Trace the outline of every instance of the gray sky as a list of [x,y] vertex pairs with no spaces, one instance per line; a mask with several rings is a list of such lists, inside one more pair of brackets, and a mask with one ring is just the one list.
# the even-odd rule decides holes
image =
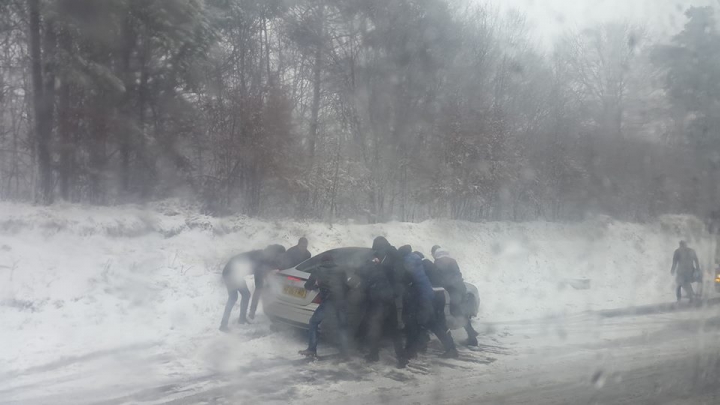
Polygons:
[[624,21],[641,24],[648,28],[650,33],[667,37],[681,30],[685,21],[684,10],[691,6],[700,6],[713,5],[718,7],[720,0],[489,0],[493,4],[499,6],[502,11],[512,8],[519,10],[526,15],[532,27],[532,31],[539,42],[551,45],[556,37],[568,29],[583,28],[593,24],[608,21]]

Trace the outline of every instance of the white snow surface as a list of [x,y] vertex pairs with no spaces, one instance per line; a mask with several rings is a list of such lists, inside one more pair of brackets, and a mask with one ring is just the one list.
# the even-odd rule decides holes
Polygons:
[[[278,242],[288,247],[302,236],[308,236],[313,254],[339,246],[370,246],[374,236],[384,235],[396,246],[407,244],[427,254],[434,243],[444,246],[458,261],[465,278],[479,287],[482,303],[478,323],[533,319],[595,310],[674,301],[674,281],[669,273],[673,251],[682,237],[696,249],[705,269],[709,269],[712,257],[711,240],[698,218],[671,215],[649,224],[622,223],[602,216],[579,223],[509,222],[473,223],[441,220],[419,223],[335,224],[289,221],[265,221],[239,216],[216,218],[199,215],[177,203],[169,202],[145,206],[97,207],[69,205],[42,207],[0,202],[0,376],[56,368],[71,372],[73,360],[98,358],[113,352],[129,365],[123,383],[142,380],[146,374],[171,376],[188,368],[211,371],[236,370],[239,364],[252,366],[254,359],[291,358],[304,346],[289,335],[271,332],[268,320],[261,314],[250,328],[235,327],[230,335],[217,332],[227,294],[219,276],[226,261],[234,254]],[[132,357],[137,348],[154,353],[153,370],[138,371],[144,359]],[[569,278],[590,279],[590,290],[576,290],[562,281]]]

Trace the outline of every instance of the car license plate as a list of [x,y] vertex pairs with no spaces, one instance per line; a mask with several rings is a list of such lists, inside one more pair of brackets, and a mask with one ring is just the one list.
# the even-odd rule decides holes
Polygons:
[[307,294],[307,290],[303,288],[291,286],[284,286],[283,289],[283,293],[290,296],[301,298],[305,298]]

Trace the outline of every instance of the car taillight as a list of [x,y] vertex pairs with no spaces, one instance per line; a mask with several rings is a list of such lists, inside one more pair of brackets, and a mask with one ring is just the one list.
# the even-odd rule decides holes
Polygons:
[[295,281],[302,282],[305,281],[301,279],[296,277],[291,276],[287,276],[287,279],[291,281]]
[[322,300],[320,294],[319,294],[313,299],[312,303],[319,304],[323,301]]

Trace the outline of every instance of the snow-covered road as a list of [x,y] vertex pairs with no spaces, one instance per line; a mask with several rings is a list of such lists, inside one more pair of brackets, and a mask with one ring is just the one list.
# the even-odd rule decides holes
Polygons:
[[[453,221],[364,225],[261,221],[242,217],[210,218],[171,205],[103,208],[74,206],[35,207],[1,203],[0,216],[0,404],[304,403],[341,402],[348,404],[401,403],[589,403],[617,403],[615,396],[647,399],[648,403],[676,400],[689,392],[713,396],[715,384],[703,385],[706,378],[717,377],[718,329],[714,306],[704,310],[672,311],[657,305],[675,297],[669,263],[678,239],[687,239],[696,248],[705,269],[711,269],[712,243],[698,219],[674,215],[649,224],[628,224],[601,217],[570,225],[542,222],[473,224]],[[407,370],[395,370],[389,349],[380,364],[368,365],[358,359],[338,365],[331,360],[308,364],[296,354],[307,343],[301,334],[273,330],[264,315],[248,328],[235,325],[229,335],[216,331],[227,294],[218,275],[226,260],[234,254],[270,243],[290,244],[302,236],[309,236],[313,253],[340,246],[367,246],[379,234],[398,244],[409,243],[422,251],[439,242],[455,254],[467,280],[479,286],[483,305],[477,326],[483,333],[481,351],[463,349],[459,360],[439,360],[436,351],[415,361]],[[590,279],[589,289],[576,290],[563,281],[569,278]],[[645,304],[644,316],[630,315],[621,309]],[[688,391],[684,380],[699,384]],[[321,354],[334,350],[321,344]]]
[[[29,369],[15,375],[0,375],[0,404],[203,404],[288,403],[299,404],[342,403],[346,405],[377,404],[468,404],[717,404],[720,399],[720,312],[715,306],[702,309],[688,308],[646,315],[591,313],[563,318],[488,325],[479,351],[462,349],[459,360],[438,359],[439,347],[433,347],[405,370],[395,370],[388,348],[380,364],[368,365],[358,358],[339,365],[330,359],[310,364],[293,356],[279,356],[242,363],[223,371],[205,373],[185,362],[185,367],[163,354],[162,347],[152,342],[69,358]],[[254,325],[248,330],[238,330],[230,336],[206,336],[218,344],[232,342],[239,345],[250,339],[302,345],[302,337],[287,331],[272,332],[264,325]],[[232,346],[218,347],[219,357]]]

